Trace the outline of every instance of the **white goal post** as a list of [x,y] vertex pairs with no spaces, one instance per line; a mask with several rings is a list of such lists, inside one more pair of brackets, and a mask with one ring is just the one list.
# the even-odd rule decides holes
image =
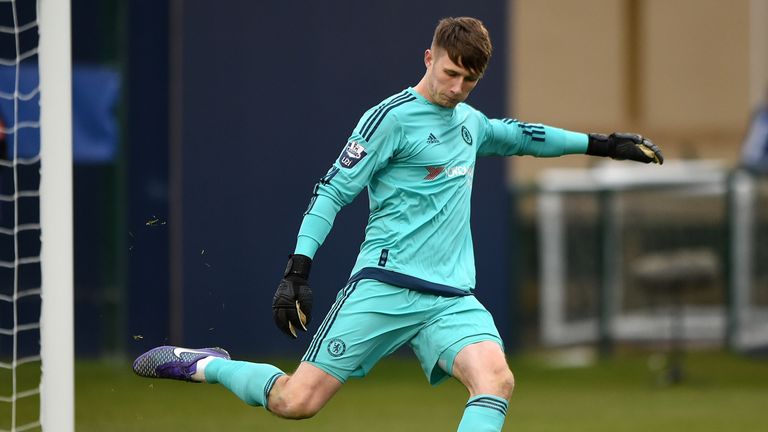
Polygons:
[[40,37],[39,43],[41,167],[40,194],[42,305],[41,320],[41,352],[42,368],[41,391],[41,424],[44,431],[68,432],[74,430],[74,362],[73,255],[72,139],[71,40],[70,0],[38,0],[38,13]]

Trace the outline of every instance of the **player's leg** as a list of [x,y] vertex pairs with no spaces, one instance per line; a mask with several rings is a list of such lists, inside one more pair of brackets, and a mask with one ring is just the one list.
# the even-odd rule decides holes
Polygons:
[[471,431],[475,432],[500,431],[504,423],[507,407],[507,400],[511,394],[514,382],[503,352],[501,340],[490,313],[473,296],[448,298],[440,300],[448,305],[421,330],[410,343],[419,358],[426,375],[432,384],[436,384],[450,376],[454,376],[467,387],[470,394],[459,428],[460,432]]
[[470,397],[466,405],[458,431],[489,431],[500,431],[505,419],[508,405],[514,386],[514,377],[506,362],[506,358],[501,348],[496,342],[485,341],[469,345],[461,349],[453,361],[452,375],[461,382],[469,391]]
[[340,389],[342,382],[318,368],[303,362],[291,376],[271,365],[219,359],[213,359],[205,368],[205,378],[207,382],[221,384],[237,395],[242,400],[250,405],[261,406],[280,417],[291,419],[302,419],[314,416],[331,398]]
[[289,376],[273,365],[232,360],[225,350],[218,348],[190,349],[172,346],[161,346],[153,349],[139,356],[133,364],[133,369],[138,375],[151,378],[165,378],[193,382],[205,382],[223,385],[250,406],[262,406],[281,417],[297,419],[310,417],[317,413],[338,390],[342,386],[340,381],[322,370],[309,364],[302,363],[293,375]]

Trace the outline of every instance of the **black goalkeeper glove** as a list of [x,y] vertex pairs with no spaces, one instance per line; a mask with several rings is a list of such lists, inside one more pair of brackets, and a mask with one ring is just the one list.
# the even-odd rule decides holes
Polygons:
[[601,134],[593,134],[588,134],[589,140],[586,154],[597,156],[605,156],[620,160],[631,160],[646,163],[652,162],[662,164],[664,159],[660,149],[649,140],[642,137],[641,135],[628,133],[614,133],[608,136]]
[[274,296],[272,305],[273,311],[273,317],[276,324],[282,331],[293,338],[297,338],[297,329],[306,331],[311,318],[312,304],[312,292],[308,283],[308,278],[312,260],[308,257],[303,255],[290,255],[289,260],[283,278],[280,282]]

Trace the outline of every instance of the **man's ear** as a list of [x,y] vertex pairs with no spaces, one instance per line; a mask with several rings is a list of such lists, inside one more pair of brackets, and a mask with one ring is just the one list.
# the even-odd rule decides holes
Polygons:
[[425,50],[424,59],[425,66],[428,68],[432,65],[433,61],[433,55],[430,49],[426,49],[428,50]]

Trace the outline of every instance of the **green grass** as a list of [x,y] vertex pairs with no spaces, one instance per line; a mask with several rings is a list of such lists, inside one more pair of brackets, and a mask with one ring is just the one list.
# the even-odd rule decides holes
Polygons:
[[[587,367],[566,369],[547,367],[540,356],[531,355],[510,359],[517,383],[504,431],[605,431],[762,432],[768,430],[768,361],[750,359],[719,352],[689,354],[685,364],[688,379],[680,385],[660,386],[648,366],[649,353],[620,354],[617,358]],[[350,381],[316,418],[296,422],[280,420],[260,408],[248,407],[220,386],[142,379],[132,375],[129,365],[79,360],[76,372],[76,419],[78,432],[103,431],[299,431],[366,431],[450,431],[456,429],[467,396],[465,390],[453,380],[433,389],[426,382],[416,361],[408,358],[391,358],[380,363],[368,378]],[[291,368],[290,363],[281,363],[280,367]]]

